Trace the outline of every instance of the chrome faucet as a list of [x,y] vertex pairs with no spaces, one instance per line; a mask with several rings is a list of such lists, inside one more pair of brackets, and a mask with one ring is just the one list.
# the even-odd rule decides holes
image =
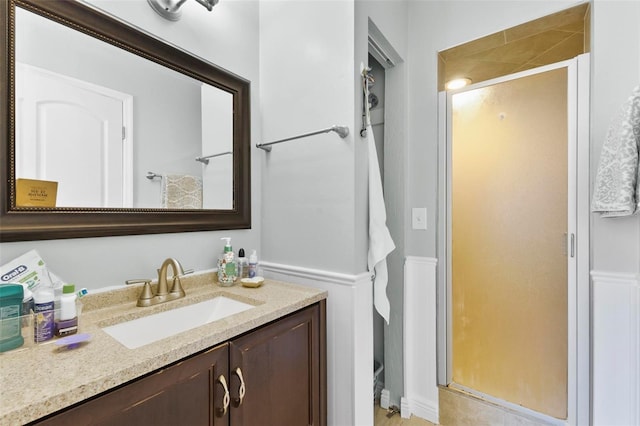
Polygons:
[[[137,306],[142,307],[152,306],[172,300],[184,297],[186,294],[181,284],[180,277],[193,270],[185,272],[179,262],[175,259],[171,258],[167,258],[162,264],[158,272],[158,282],[155,295],[151,289],[151,280],[147,279],[141,279],[127,280],[125,284],[145,283],[137,302]],[[169,279],[173,282],[169,291],[168,278],[168,268],[171,267],[173,276]]]

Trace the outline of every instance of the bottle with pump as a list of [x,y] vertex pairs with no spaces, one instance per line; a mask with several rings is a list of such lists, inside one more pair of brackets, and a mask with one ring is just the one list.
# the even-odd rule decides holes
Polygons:
[[258,260],[256,250],[254,249],[249,257],[248,272],[248,277],[250,278],[254,278],[257,274],[257,266]]
[[231,244],[231,237],[224,237],[220,239],[225,241],[225,244],[222,258],[218,261],[218,280],[221,285],[225,286],[229,286],[233,285],[236,279],[236,264],[234,260],[234,255]]

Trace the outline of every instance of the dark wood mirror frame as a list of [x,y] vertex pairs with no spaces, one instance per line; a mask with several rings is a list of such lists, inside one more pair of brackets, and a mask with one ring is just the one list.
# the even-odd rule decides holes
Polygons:
[[[0,73],[0,130],[0,242],[146,234],[251,228],[250,163],[250,82],[165,43],[92,8],[72,0],[43,1],[39,0],[4,0],[0,2],[1,36],[0,54],[4,60]],[[233,186],[234,208],[230,210],[176,210],[154,209],[59,208],[55,209],[16,207],[15,202],[14,140],[15,132],[15,7],[23,8],[57,22],[226,91],[233,95],[234,120],[233,125]]]

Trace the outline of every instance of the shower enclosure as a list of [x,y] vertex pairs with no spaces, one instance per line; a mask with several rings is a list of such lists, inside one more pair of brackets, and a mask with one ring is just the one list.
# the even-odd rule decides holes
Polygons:
[[577,202],[585,196],[578,194],[578,97],[577,60],[571,60],[474,85],[448,94],[441,104],[446,110],[446,142],[442,160],[446,167],[441,173],[442,215],[446,221],[439,244],[446,266],[440,275],[440,383],[552,423],[575,424],[577,415],[577,375],[585,361],[581,358],[578,366],[579,331],[585,326],[578,324],[577,252],[578,218]]

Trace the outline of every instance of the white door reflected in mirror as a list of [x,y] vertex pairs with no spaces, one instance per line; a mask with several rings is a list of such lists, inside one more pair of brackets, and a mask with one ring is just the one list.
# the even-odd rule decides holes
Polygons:
[[16,129],[16,177],[20,178],[58,182],[56,207],[79,207],[90,206],[119,208],[132,207],[133,187],[131,179],[132,140],[125,137],[124,122],[131,121],[124,117],[131,114],[132,96],[23,64],[17,64],[16,83],[16,113],[20,119]]
[[[18,8],[16,12],[16,64],[16,90],[16,178],[32,179],[58,182],[57,207],[85,208],[182,209],[234,210],[233,187],[233,94],[25,10]],[[187,187],[189,192],[184,198],[171,187],[169,175],[194,182]],[[26,69],[38,69],[47,77],[38,84]],[[199,203],[179,203],[183,199],[193,200],[193,187],[198,188]],[[232,153],[210,159],[208,165],[195,159],[220,153]],[[147,180],[148,171],[164,178]],[[34,99],[21,105],[25,95]],[[166,194],[171,194],[175,198],[168,204]]]

